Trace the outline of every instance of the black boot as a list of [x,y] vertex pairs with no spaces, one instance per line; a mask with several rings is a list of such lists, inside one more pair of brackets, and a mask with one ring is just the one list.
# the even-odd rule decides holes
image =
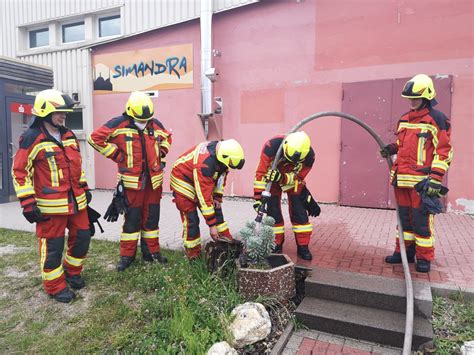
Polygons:
[[57,301],[63,303],[70,303],[76,296],[76,294],[67,287],[50,297],[54,298]]
[[275,244],[275,245],[271,250],[271,252],[277,254],[281,254],[283,252],[283,248],[282,245]]
[[312,255],[310,251],[309,250],[308,246],[297,246],[297,255],[303,259],[306,260],[312,260]]
[[121,272],[123,271],[131,265],[135,258],[133,257],[125,256],[121,256],[119,262],[117,266],[117,271]]
[[158,252],[157,253],[149,254],[143,254],[143,260],[147,262],[156,262],[164,264],[168,262],[167,258],[163,256]]
[[85,282],[81,275],[77,275],[69,276],[66,272],[65,279],[66,277],[66,282],[74,289],[81,289],[85,287]]
[[417,272],[428,273],[430,270],[430,261],[425,260],[421,259],[418,259],[416,265],[416,270]]
[[[387,263],[394,264],[398,264],[402,263],[402,261],[401,254],[398,252],[394,252],[393,255],[386,256],[385,258],[385,262]],[[407,259],[409,263],[414,263],[415,259],[415,254],[416,250],[414,245],[411,246],[406,249]]]

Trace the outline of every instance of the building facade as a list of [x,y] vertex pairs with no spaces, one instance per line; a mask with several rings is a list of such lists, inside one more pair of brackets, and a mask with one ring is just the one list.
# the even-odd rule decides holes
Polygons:
[[[397,118],[409,109],[408,103],[399,97],[404,82],[415,74],[424,73],[433,77],[438,92],[439,108],[451,118],[454,159],[446,181],[450,189],[446,203],[449,210],[474,213],[474,184],[472,174],[474,147],[470,140],[474,131],[473,117],[473,3],[468,0],[449,2],[433,0],[429,6],[416,0],[356,1],[307,0],[245,1],[213,1],[212,34],[212,65],[218,70],[213,78],[213,115],[208,122],[200,118],[202,93],[200,4],[192,1],[119,1],[72,2],[74,6],[51,1],[59,7],[16,22],[18,40],[9,40],[6,54],[53,67],[56,87],[71,94],[77,92],[83,109],[83,131],[87,132],[122,112],[131,88],[151,92],[158,117],[173,133],[174,141],[169,162],[191,146],[206,139],[235,138],[241,142],[246,152],[246,165],[243,170],[230,174],[226,194],[251,197],[254,171],[264,141],[274,135],[287,133],[301,119],[320,111],[341,111],[353,114],[375,128],[385,142],[393,141]],[[377,144],[359,128],[336,118],[324,118],[305,126],[316,152],[316,163],[307,180],[310,188],[319,201],[367,207],[394,207],[385,161],[379,157]],[[37,21],[47,21],[57,43],[74,34],[78,13],[90,19],[84,21],[85,32],[90,35],[75,49],[27,55],[21,41],[40,28]],[[112,188],[115,182],[113,163],[92,155],[88,149],[87,156],[89,174],[98,188]],[[120,12],[121,33],[100,39],[100,19],[115,21]],[[71,73],[81,71],[83,76],[68,80]],[[2,27],[3,42],[8,37]],[[41,32],[33,38],[41,42]],[[76,60],[67,59],[76,52]]]

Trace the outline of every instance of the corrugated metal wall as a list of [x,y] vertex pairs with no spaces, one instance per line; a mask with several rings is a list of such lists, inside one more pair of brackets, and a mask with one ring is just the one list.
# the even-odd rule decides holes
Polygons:
[[[15,57],[17,48],[17,26],[39,21],[71,15],[118,5],[124,5],[125,21],[124,36],[157,27],[161,27],[199,17],[200,7],[200,0],[0,0],[1,27],[1,42],[0,55]],[[219,12],[256,2],[260,0],[214,0],[214,6],[215,12]]]

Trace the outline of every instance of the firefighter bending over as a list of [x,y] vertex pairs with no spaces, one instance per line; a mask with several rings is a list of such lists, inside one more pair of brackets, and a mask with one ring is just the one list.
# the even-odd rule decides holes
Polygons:
[[166,130],[160,121],[153,117],[154,113],[153,103],[148,95],[140,92],[133,92],[126,103],[125,112],[120,116],[113,118],[93,132],[90,136],[88,142],[101,154],[117,163],[119,180],[113,200],[104,217],[109,221],[117,221],[119,213],[125,213],[125,218],[120,239],[120,259],[117,267],[117,271],[123,271],[130,266],[135,259],[136,252],[139,238],[143,260],[150,262],[166,263],[167,259],[160,254],[159,230],[160,203],[162,196],[163,170],[165,165],[165,158],[171,146],[171,133]]
[[[436,92],[431,77],[420,73],[406,83],[401,96],[410,100],[411,110],[400,118],[398,125],[396,142],[388,145],[381,150],[381,156],[386,157],[398,154],[391,170],[391,181],[395,188],[395,195],[399,208],[399,213],[404,231],[404,240],[407,251],[408,262],[414,263],[416,255],[416,271],[421,272],[430,272],[430,263],[434,258],[434,242],[433,215],[423,208],[421,197],[415,189],[418,183],[424,183],[427,189],[426,194],[432,197],[439,197],[442,189],[441,183],[450,165],[453,155],[453,150],[450,143],[450,123],[448,118],[441,112],[434,109]],[[384,259],[388,263],[401,263],[399,239],[396,238],[395,252]]]
[[[64,126],[67,112],[72,112],[73,102],[71,98],[56,90],[43,90],[36,96],[33,109],[34,119],[30,127],[20,138],[19,149],[14,157],[12,173],[15,190],[23,209],[23,214],[30,223],[36,223],[36,233],[39,243],[40,262],[43,285],[47,294],[51,295],[57,302],[70,303],[77,295],[67,286],[67,282],[73,289],[80,289],[86,286],[81,274],[90,243],[89,219],[87,213],[87,206],[92,198],[82,168],[82,162],[78,141],[73,132]],[[67,250],[63,261],[63,253],[66,227],[68,231]]]
[[[287,137],[277,136],[267,141],[262,150],[254,181],[254,197],[256,201],[253,206],[257,212],[262,206],[262,193],[265,189],[267,182],[272,181],[270,192],[271,196],[267,202],[266,209],[267,214],[275,219],[274,229],[276,246],[272,252],[277,253],[282,253],[285,234],[284,221],[281,209],[281,196],[284,191],[288,196],[290,218],[297,245],[297,255],[305,260],[312,260],[312,255],[308,247],[313,228],[309,220],[307,211],[311,211],[310,215],[317,216],[320,212],[319,206],[312,198],[307,188],[304,180],[311,169],[315,159],[315,155],[311,145],[310,139],[304,131],[290,133]],[[271,165],[283,140],[283,152],[276,169],[272,170]]]
[[191,260],[199,257],[201,250],[201,240],[197,208],[200,210],[209,228],[210,234],[213,240],[223,239],[232,240],[232,236],[229,230],[227,223],[224,219],[221,206],[227,175],[230,169],[241,169],[245,162],[243,149],[239,143],[233,139],[220,141],[203,142],[183,154],[174,162],[171,173],[170,182],[175,204],[180,213],[183,226],[183,239],[186,256]]

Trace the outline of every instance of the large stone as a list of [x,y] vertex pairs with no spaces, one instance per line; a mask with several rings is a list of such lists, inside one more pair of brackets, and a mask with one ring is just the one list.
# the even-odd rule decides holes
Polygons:
[[474,341],[467,341],[469,342],[465,342],[463,346],[461,347],[461,351],[462,355],[474,355]]
[[248,302],[238,306],[231,313],[235,318],[230,327],[232,333],[235,341],[234,345],[236,348],[240,348],[250,344],[252,344],[265,338],[271,333],[271,322],[270,317],[263,304]]
[[216,343],[210,348],[206,354],[207,355],[236,355],[238,354],[236,350],[230,346],[227,342],[223,341],[223,342]]

